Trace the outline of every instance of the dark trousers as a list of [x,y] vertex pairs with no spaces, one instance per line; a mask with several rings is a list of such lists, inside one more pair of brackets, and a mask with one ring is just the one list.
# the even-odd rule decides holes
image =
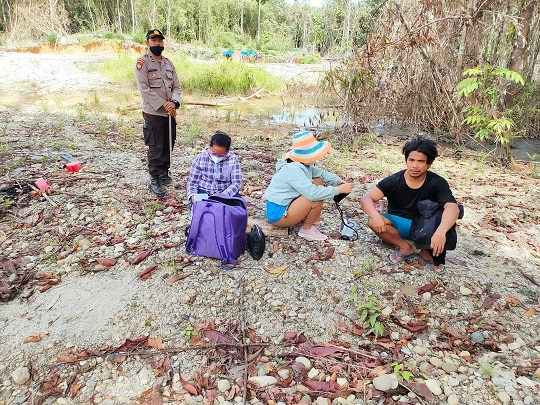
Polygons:
[[[143,117],[145,122],[143,129],[144,142],[148,147],[148,151],[147,155],[149,174],[154,177],[168,172],[170,165],[169,138],[169,117],[160,116],[148,114],[143,112]],[[176,120],[171,117],[172,146],[174,147],[176,137]]]

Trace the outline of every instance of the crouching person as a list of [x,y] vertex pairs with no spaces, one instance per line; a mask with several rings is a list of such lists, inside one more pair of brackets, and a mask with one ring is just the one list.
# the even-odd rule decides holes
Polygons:
[[[391,264],[399,264],[415,253],[415,249],[409,241],[414,239],[411,234],[412,224],[425,214],[419,210],[419,202],[432,201],[441,211],[440,221],[430,237],[428,246],[421,247],[420,255],[430,270],[439,275],[444,274],[445,270],[445,254],[448,247],[448,233],[452,228],[455,233],[455,223],[459,216],[459,208],[447,182],[444,178],[428,170],[438,154],[436,144],[430,140],[419,137],[406,143],[402,150],[405,157],[406,168],[380,181],[377,186],[364,195],[361,199],[362,210],[369,216],[368,225],[381,240],[397,248],[395,252],[387,256],[386,260]],[[380,213],[374,204],[385,197],[388,201],[388,213]]]
[[341,193],[350,193],[353,185],[342,180],[335,174],[317,167],[314,163],[326,155],[331,149],[330,143],[317,141],[309,131],[303,131],[292,136],[292,151],[284,154],[282,159],[277,161],[276,170],[265,193],[267,219],[272,225],[280,227],[289,227],[301,224],[298,235],[308,240],[321,241],[328,237],[320,232],[317,227],[320,223],[324,199],[328,200]]

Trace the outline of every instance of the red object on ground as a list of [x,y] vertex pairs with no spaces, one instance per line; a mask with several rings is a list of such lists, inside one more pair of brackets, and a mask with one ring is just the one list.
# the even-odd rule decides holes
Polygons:
[[73,161],[75,162],[71,162],[66,165],[66,168],[68,172],[75,172],[81,169],[82,167],[82,166],[81,162],[77,161]]
[[43,177],[36,179],[35,183],[39,190],[46,190],[51,188],[49,184],[47,182]]

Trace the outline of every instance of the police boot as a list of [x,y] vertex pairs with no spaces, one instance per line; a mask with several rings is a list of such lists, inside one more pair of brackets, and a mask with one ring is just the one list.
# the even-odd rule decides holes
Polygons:
[[151,192],[157,196],[160,197],[164,196],[166,192],[165,191],[162,187],[161,185],[160,178],[159,176],[152,176],[148,187]]
[[172,184],[173,180],[170,176],[169,172],[168,171],[164,171],[159,177],[161,184],[162,185],[166,186]]

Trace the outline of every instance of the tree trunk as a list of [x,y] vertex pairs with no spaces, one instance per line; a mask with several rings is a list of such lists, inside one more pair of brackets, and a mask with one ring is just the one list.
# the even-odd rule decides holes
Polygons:
[[117,5],[118,19],[119,31],[122,35],[123,32],[122,27],[121,15],[120,6],[120,2],[121,1],[117,0]]
[[170,38],[171,32],[171,0],[167,0],[167,7],[168,5],[167,12],[167,34]]
[[260,31],[261,13],[261,0],[258,0],[258,14],[257,31],[257,40],[259,43],[260,39]]
[[244,32],[244,0],[240,0],[240,30],[243,35]]
[[134,1],[132,0],[130,0],[131,4],[132,22],[132,35],[134,35],[135,34],[136,20],[134,5]]
[[523,71],[524,65],[524,58],[528,48],[529,40],[528,42],[529,31],[534,9],[536,4],[536,0],[525,0],[526,3],[520,11],[519,23],[516,27],[516,37],[512,54],[509,65],[509,69],[521,73],[524,77],[527,73]]
[[90,16],[92,21],[93,33],[97,32],[96,31],[96,25],[94,17],[90,4],[90,0],[88,0],[87,5]]

